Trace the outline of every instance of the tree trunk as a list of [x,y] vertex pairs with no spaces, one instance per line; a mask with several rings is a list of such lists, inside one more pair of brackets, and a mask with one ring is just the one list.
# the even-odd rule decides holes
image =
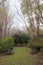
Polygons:
[[0,41],[2,38],[2,25],[0,28]]
[[39,17],[36,17],[36,20],[37,24],[36,22],[37,27],[36,34],[37,32],[36,37],[36,42],[38,45],[39,41],[39,25],[40,25],[39,21]]

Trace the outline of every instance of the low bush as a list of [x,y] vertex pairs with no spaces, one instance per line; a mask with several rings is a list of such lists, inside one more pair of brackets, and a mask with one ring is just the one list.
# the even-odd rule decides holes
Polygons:
[[14,41],[13,43],[13,38],[11,37],[6,37],[6,38],[1,40],[0,43],[0,52],[8,52],[12,50],[13,49]]
[[40,42],[41,50],[39,51],[43,51],[43,36],[41,37],[40,38]]
[[34,43],[30,45],[31,49],[33,49],[35,51],[40,52],[41,46],[40,44],[36,44]]
[[31,38],[27,35],[22,33],[23,34],[16,34],[13,36],[15,45],[19,45],[18,44],[23,46],[24,45],[28,43],[30,39]]
[[41,33],[39,36],[39,42],[38,43],[34,42],[36,41],[35,38],[30,40],[30,42],[29,47],[35,51],[39,52],[42,51],[43,51],[43,35]]
[[34,41],[31,42],[29,47],[34,51],[38,52],[43,51],[43,37],[42,39],[40,36],[39,41],[38,43],[32,42]]

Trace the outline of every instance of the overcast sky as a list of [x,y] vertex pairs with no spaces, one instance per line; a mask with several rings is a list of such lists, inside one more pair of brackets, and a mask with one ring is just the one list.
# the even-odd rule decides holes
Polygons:
[[[23,28],[24,25],[25,27],[24,23],[21,22],[23,22],[21,18],[20,18],[21,15],[23,18],[20,8],[21,8],[20,1],[21,0],[10,0],[9,3],[10,1],[9,5],[10,11],[9,12],[11,16],[14,15],[14,17],[12,21],[13,22],[13,26],[14,26],[21,29]],[[20,15],[20,16],[18,15],[17,11],[18,10],[18,11]],[[16,11],[16,7],[18,9]]]
[[[20,7],[21,9],[20,1],[22,0],[9,0],[9,5],[10,11],[9,12],[11,16],[14,15],[14,17],[12,21],[13,22],[13,26],[14,26],[21,29],[24,27],[25,27],[25,25],[20,17],[21,16],[23,19],[24,19],[22,14],[21,11]],[[19,11],[20,16],[19,16],[17,12],[18,9],[18,13]],[[40,3],[43,3],[43,0],[42,1],[40,0]],[[16,11],[16,7],[17,9]],[[26,21],[26,20],[25,19],[25,21]],[[22,22],[22,23],[21,24],[21,22]]]

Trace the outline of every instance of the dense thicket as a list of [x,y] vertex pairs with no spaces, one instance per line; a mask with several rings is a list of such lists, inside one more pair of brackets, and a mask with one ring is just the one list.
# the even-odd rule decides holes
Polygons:
[[15,45],[19,45],[17,44],[22,45],[29,43],[30,37],[26,34],[22,34],[24,33],[20,34],[16,34],[13,36]]

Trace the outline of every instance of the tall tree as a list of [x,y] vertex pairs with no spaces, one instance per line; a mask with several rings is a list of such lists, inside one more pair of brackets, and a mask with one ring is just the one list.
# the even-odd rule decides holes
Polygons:
[[42,9],[41,10],[42,4],[40,6],[40,0],[22,0],[21,7],[22,12],[27,18],[28,16],[28,20],[27,23],[29,20],[29,23],[31,27],[31,32],[33,39],[35,36],[36,43],[40,42],[39,41],[39,29],[40,23],[43,23],[43,22]]
[[0,5],[0,39],[1,39],[5,37],[6,37],[7,24],[8,23],[7,20],[7,12],[5,6],[5,1],[8,1],[6,0],[1,0]]

